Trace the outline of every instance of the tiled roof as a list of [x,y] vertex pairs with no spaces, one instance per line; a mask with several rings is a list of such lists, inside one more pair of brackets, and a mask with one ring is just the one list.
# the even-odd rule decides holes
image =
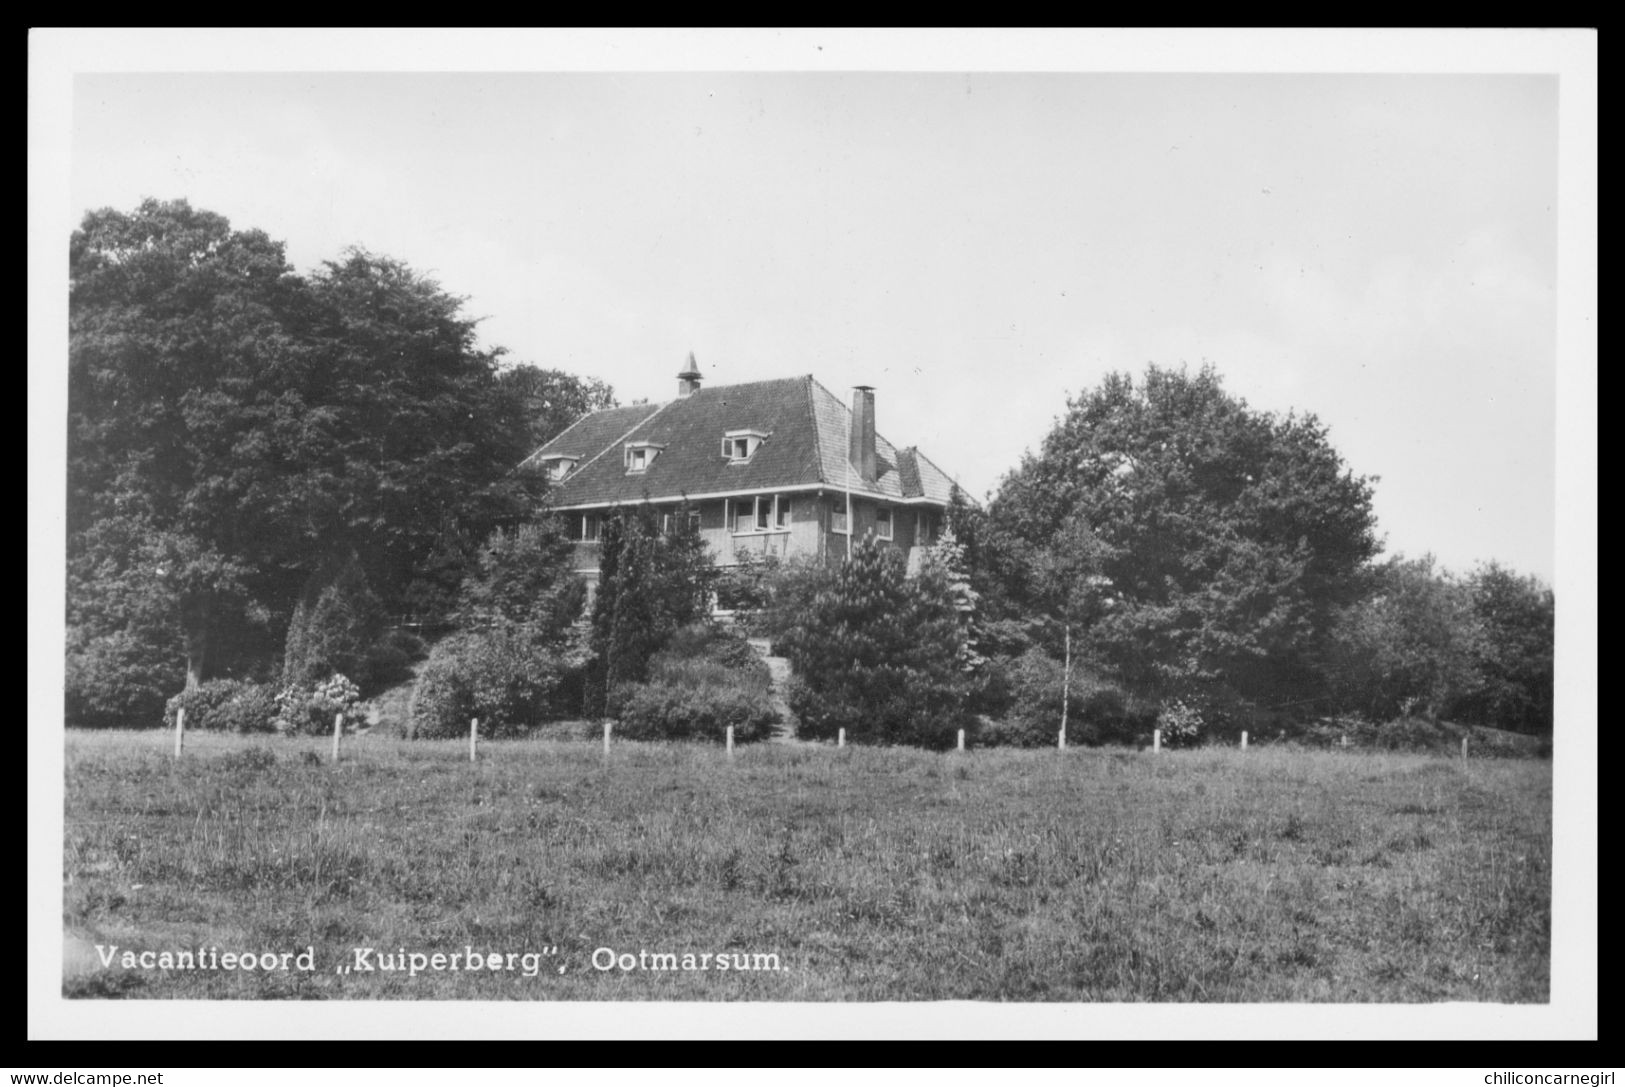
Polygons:
[[[536,465],[546,454],[567,454],[583,458],[567,478],[553,486],[554,507],[591,506],[710,494],[757,491],[819,485],[900,499],[915,498],[947,503],[952,482],[915,450],[898,451],[881,435],[876,438],[879,477],[871,484],[860,480],[847,457],[850,409],[809,375],[799,377],[699,389],[691,395],[661,404],[612,409],[587,415],[526,459]],[[733,464],[723,454],[721,444],[725,431],[749,429],[768,435],[747,462]],[[664,447],[645,471],[628,474],[621,451],[628,442],[648,442]]]

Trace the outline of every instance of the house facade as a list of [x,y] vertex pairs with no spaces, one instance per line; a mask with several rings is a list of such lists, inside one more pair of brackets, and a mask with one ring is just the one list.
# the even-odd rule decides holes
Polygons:
[[586,415],[530,456],[522,466],[548,475],[552,505],[576,540],[577,572],[595,582],[599,563],[597,542],[604,519],[616,509],[648,501],[668,519],[686,507],[718,565],[733,566],[748,557],[844,557],[851,538],[869,533],[907,554],[910,570],[917,568],[923,549],[939,539],[953,488],[951,478],[915,448],[896,448],[876,431],[874,389],[858,387],[849,406],[809,375],[706,388],[691,354],[672,401],[608,409]]

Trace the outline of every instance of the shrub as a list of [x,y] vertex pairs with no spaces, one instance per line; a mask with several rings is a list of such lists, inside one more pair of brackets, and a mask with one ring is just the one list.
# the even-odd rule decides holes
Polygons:
[[567,668],[558,650],[529,627],[496,622],[489,630],[453,635],[437,645],[419,674],[410,702],[408,736],[428,738],[466,735],[471,718],[479,718],[481,735],[494,738],[519,734],[561,714],[557,699]]
[[770,682],[770,673],[760,654],[743,638],[710,623],[701,622],[685,626],[674,633],[664,649],[650,659],[650,675],[654,676],[676,664],[689,661],[706,661],[731,671],[742,672],[759,679],[764,689]]
[[663,740],[701,739],[719,743],[725,739],[727,726],[734,725],[736,742],[745,743],[767,738],[777,717],[762,693],[737,686],[689,686],[659,681],[628,685],[618,693],[620,727],[628,739]]
[[[997,725],[985,734],[982,742],[1017,746],[1046,746],[1055,744],[1060,725],[1061,707],[1066,686],[1063,665],[1035,646],[1002,667],[1010,688],[1009,709]],[[1149,715],[1118,687],[1085,668],[1075,664],[1067,700],[1068,742],[1092,745],[1133,742],[1136,736],[1152,727]]]
[[185,729],[190,730],[217,730],[223,728],[218,711],[249,685],[233,679],[209,680],[194,688],[186,689],[169,699],[165,706],[164,721],[167,727],[174,728],[178,710],[185,709]]
[[953,745],[957,728],[975,726],[964,705],[968,685],[963,666],[967,637],[949,571],[936,562],[924,563],[918,577],[906,577],[903,553],[870,536],[853,543],[851,556],[834,569],[805,571],[781,583],[775,598],[775,642],[793,662],[802,682],[792,688],[790,701],[802,735],[832,740],[843,727],[854,743],[901,743],[943,748]]
[[678,629],[664,648],[650,659],[647,681],[620,685],[612,693],[611,704],[628,739],[702,739],[721,742],[729,725],[734,726],[736,742],[750,742],[767,738],[778,717],[771,704],[771,675],[765,662],[745,640],[704,622]]
[[167,694],[185,681],[184,658],[176,651],[126,631],[79,640],[70,629],[70,643],[65,660],[64,695],[65,722],[71,727],[150,727],[165,716]]
[[1157,718],[1157,726],[1161,731],[1163,743],[1172,746],[1193,746],[1199,742],[1204,730],[1205,720],[1199,707],[1180,699],[1174,699],[1164,704]]
[[255,733],[272,731],[279,711],[276,686],[272,684],[250,684],[244,683],[238,692],[214,710],[211,715],[216,727],[234,733]]
[[343,713],[346,721],[354,722],[359,714],[357,708],[361,700],[359,688],[345,676],[338,673],[310,687],[290,686],[277,695],[278,713],[275,726],[278,731],[290,733],[323,734],[332,731],[335,715]]
[[354,677],[369,688],[373,685],[367,658],[381,624],[381,605],[371,589],[357,557],[353,554],[327,557],[313,572],[302,592],[291,619],[285,644],[283,682],[292,687],[307,688],[335,673]]

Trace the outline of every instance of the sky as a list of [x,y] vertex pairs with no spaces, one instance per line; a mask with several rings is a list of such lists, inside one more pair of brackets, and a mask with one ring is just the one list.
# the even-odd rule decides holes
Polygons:
[[978,498],[989,495],[1078,395],[1114,371],[1212,363],[1231,392],[1261,411],[1314,413],[1354,474],[1376,477],[1374,508],[1390,554],[1431,552],[1458,572],[1489,558],[1553,581],[1555,520],[1558,80],[1554,74],[1330,74],[964,70],[947,71],[143,72],[74,75],[69,135],[69,224],[91,209],[179,197],[285,242],[293,265],[308,272],[353,244],[401,259],[465,299],[486,343],[521,361],[608,380],[622,400],[670,398],[690,350],[709,385],[811,373],[832,390],[876,386],[878,429],[896,444],[917,445]]

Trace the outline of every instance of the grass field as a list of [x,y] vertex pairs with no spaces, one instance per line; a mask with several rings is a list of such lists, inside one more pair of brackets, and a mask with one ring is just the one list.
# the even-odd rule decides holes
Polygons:
[[[472,766],[465,745],[354,737],[334,767],[324,741],[195,734],[177,765],[165,733],[71,733],[67,739],[64,994],[71,997],[321,999],[1244,1001],[1546,1001],[1550,975],[1551,763],[1257,748],[1151,753],[1118,750],[929,752],[777,745],[742,747],[731,764],[717,747],[618,744],[607,764],[594,744],[539,741],[488,742]],[[313,970],[123,969],[119,954],[202,948],[225,952],[312,951]],[[595,969],[595,950],[693,955],[710,969]],[[412,975],[380,968],[401,951],[448,958]],[[501,969],[449,969],[469,950],[500,955]],[[356,947],[377,949],[356,971]]]

